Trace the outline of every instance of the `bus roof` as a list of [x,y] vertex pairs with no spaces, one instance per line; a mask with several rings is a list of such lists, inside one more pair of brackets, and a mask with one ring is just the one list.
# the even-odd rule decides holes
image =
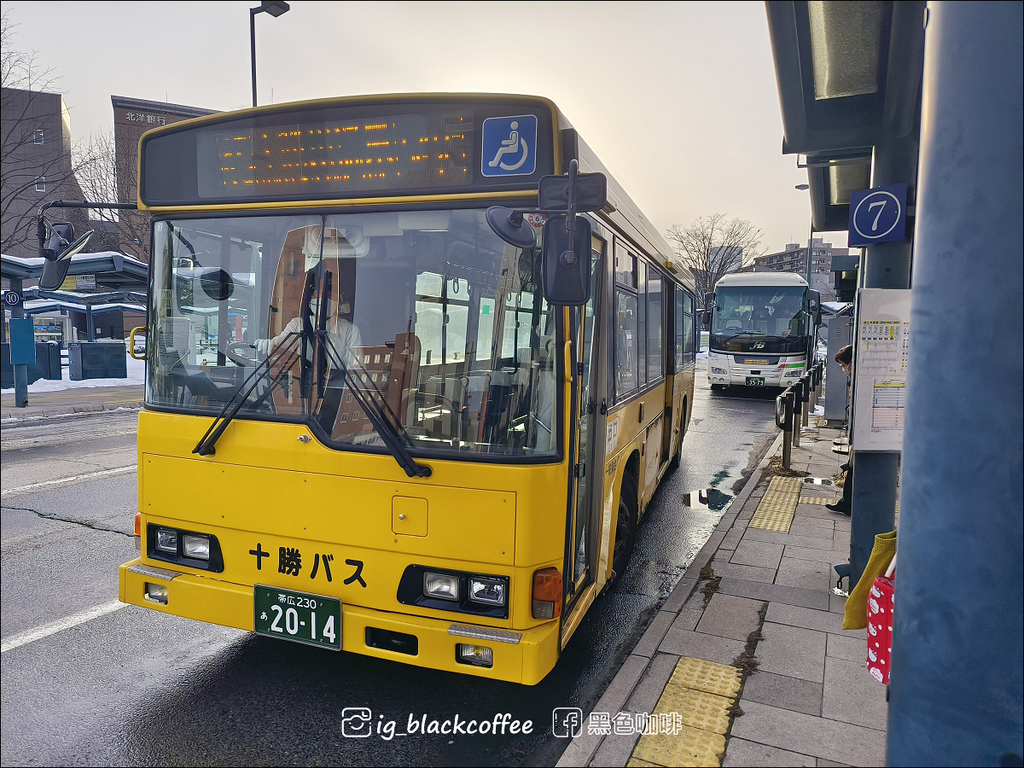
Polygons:
[[805,278],[798,274],[787,272],[746,272],[744,273],[733,273],[723,276],[716,285],[716,289],[720,287],[739,286],[790,286],[807,287],[808,283]]

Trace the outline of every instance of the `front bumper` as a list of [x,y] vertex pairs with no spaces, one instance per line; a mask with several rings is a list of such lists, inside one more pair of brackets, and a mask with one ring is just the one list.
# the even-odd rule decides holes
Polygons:
[[[559,655],[559,621],[554,621],[528,630],[516,631],[375,610],[349,604],[342,604],[342,650],[424,667],[530,685],[538,683],[553,667]],[[123,602],[178,616],[249,631],[254,629],[254,603],[253,588],[198,575],[147,565],[136,559],[119,568],[119,599]],[[368,629],[415,636],[418,642],[416,655],[370,646]],[[459,642],[490,647],[493,653],[493,667],[480,667],[456,663],[456,646]],[[146,597],[146,583],[163,585],[167,591],[167,604],[155,602]]]

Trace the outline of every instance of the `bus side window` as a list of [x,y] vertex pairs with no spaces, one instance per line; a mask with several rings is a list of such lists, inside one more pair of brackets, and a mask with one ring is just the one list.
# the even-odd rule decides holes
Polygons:
[[648,381],[655,381],[661,377],[664,372],[663,367],[664,352],[662,335],[663,331],[664,316],[662,279],[659,273],[651,268],[647,283],[647,351]]
[[637,335],[638,331],[637,312],[637,296],[621,289],[616,289],[615,378],[615,393],[616,401],[620,401],[638,388],[638,350]]
[[684,329],[684,302],[687,297],[678,287],[674,294],[675,342],[675,368],[673,372],[679,372],[688,361],[685,356],[686,332]]

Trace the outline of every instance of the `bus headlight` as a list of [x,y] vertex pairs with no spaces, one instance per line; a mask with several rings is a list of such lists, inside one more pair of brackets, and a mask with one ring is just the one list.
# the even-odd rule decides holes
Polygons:
[[224,558],[216,535],[180,529],[157,524],[147,523],[145,527],[144,546],[143,550],[146,556],[153,559],[185,566],[211,572],[220,573],[224,571]]
[[189,535],[185,534],[182,538],[183,553],[185,557],[203,560],[209,560],[210,554],[210,542],[209,537],[198,535]]
[[398,603],[445,611],[452,611],[504,619],[508,618],[511,577],[497,575],[444,570],[420,565],[408,565],[402,575],[396,595]]
[[504,606],[506,602],[506,584],[502,581],[474,576],[469,579],[468,596],[470,601],[487,605]]
[[155,541],[155,548],[161,551],[172,554],[177,554],[178,531],[172,529],[160,528],[156,530]]
[[721,368],[715,367],[711,367],[711,373],[717,375],[727,375],[727,370]]
[[803,375],[803,369],[797,369],[793,370],[787,370],[784,375],[786,377],[791,377],[798,378]]
[[458,601],[459,597],[459,579],[456,575],[431,572],[424,572],[423,585],[423,593],[427,596],[453,601]]

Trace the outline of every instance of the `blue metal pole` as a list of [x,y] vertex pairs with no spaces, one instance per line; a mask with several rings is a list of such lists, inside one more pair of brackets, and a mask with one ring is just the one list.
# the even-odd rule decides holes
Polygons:
[[[20,408],[27,407],[28,401],[27,391],[28,383],[28,373],[27,366],[23,364],[14,364],[13,368],[15,389],[15,406]],[[23,280],[19,278],[10,278],[10,290],[23,295]],[[23,305],[12,308],[11,314],[12,319],[25,317]],[[12,342],[10,349],[12,356],[14,351]]]
[[1024,202],[1021,185],[1023,104],[1021,2],[966,3],[932,1],[929,6],[923,86],[921,172],[918,199],[902,493],[887,751],[887,765],[1021,765],[1023,724],[1022,616],[1022,500],[1024,496],[1022,322],[1022,257]]

